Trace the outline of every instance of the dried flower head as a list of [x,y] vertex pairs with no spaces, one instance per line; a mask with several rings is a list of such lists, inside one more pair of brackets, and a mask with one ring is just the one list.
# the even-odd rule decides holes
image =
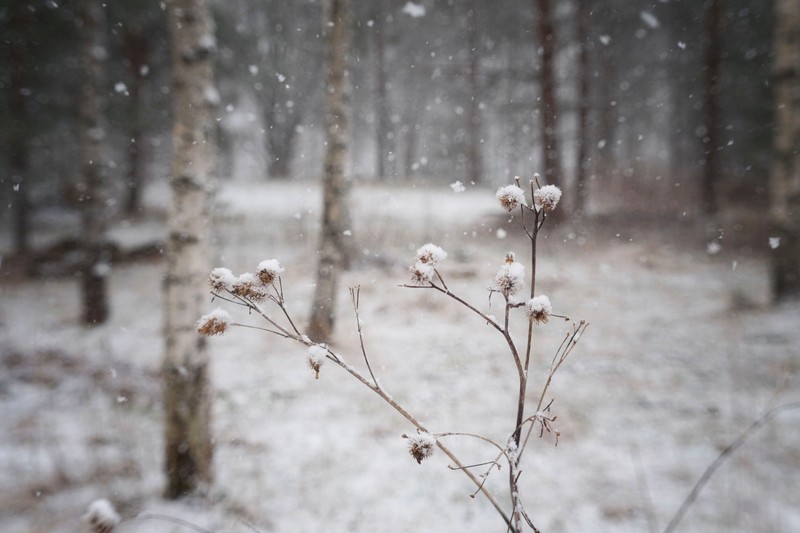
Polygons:
[[425,263],[421,261],[417,261],[410,269],[412,283],[413,282],[418,285],[426,285],[433,281],[435,274],[434,267],[429,263]]
[[431,243],[428,243],[418,249],[416,253],[416,261],[435,267],[447,257],[447,253],[440,247]]
[[228,330],[233,321],[231,315],[226,311],[220,308],[218,308],[201,317],[197,324],[197,330],[199,334],[207,336],[221,335]]
[[538,212],[539,211],[550,212],[555,209],[562,195],[561,189],[554,185],[546,185],[534,191],[534,204]]
[[418,430],[417,435],[409,436],[405,434],[402,436],[408,440],[409,452],[419,464],[425,459],[429,457],[433,454],[437,439],[427,432]]
[[209,283],[211,288],[214,293],[220,293],[226,291],[230,291],[236,279],[232,272],[228,268],[219,267],[212,270],[209,277]]
[[519,293],[525,287],[525,269],[523,264],[515,261],[513,253],[509,253],[506,257],[506,261],[496,273],[492,290],[502,293],[507,300]]
[[545,295],[539,295],[527,301],[525,305],[526,313],[530,320],[536,323],[536,324],[547,323],[552,312],[552,307],[549,298]]
[[501,187],[496,191],[496,196],[502,206],[506,211],[511,212],[515,210],[520,204],[525,204],[525,195],[523,190],[519,187],[515,185],[510,185]]
[[94,501],[90,504],[86,513],[83,517],[83,521],[88,525],[91,533],[111,533],[116,525],[120,523],[121,519],[110,502],[106,499],[99,499]]
[[326,345],[322,344],[314,344],[308,348],[307,357],[309,365],[315,372],[317,380],[319,377],[319,372],[321,367],[324,363],[328,352]]
[[268,259],[270,260],[265,260],[259,263],[256,274],[259,279],[264,285],[268,285],[274,282],[277,277],[285,270],[276,259]]
[[263,285],[258,277],[251,273],[243,273],[235,279],[231,289],[231,293],[237,296],[248,299],[255,302],[260,302],[266,299],[268,295],[266,286]]

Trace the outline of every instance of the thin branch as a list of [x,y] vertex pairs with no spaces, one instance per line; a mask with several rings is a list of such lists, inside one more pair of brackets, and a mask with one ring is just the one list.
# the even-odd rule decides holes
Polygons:
[[280,336],[284,338],[291,338],[291,337],[279,331],[257,326],[250,325],[238,323],[231,323],[231,326],[241,327],[250,329],[254,329],[267,332]]
[[190,529],[199,533],[213,533],[212,531],[208,530],[184,520],[166,515],[154,513],[144,513],[137,516],[132,520],[158,520],[175,524]]
[[376,388],[380,388],[377,380],[372,370],[365,348],[362,329],[362,324],[359,313],[360,291],[360,286],[359,286],[349,288],[350,291],[357,327],[361,351],[368,370]]
[[783,404],[768,411],[750,425],[733,441],[729,444],[705,470],[683,502],[678,510],[664,530],[664,533],[670,533],[674,531],[701,491],[720,466],[758,430],[765,425],[782,412],[800,408],[800,401]]
[[437,433],[433,435],[437,438],[441,437],[456,436],[463,436],[475,438],[486,442],[494,446],[509,460],[506,449],[491,439],[487,437],[477,434],[465,432],[447,432],[443,433]]
[[492,468],[496,466],[499,470],[502,465],[496,461],[486,461],[484,462],[464,466],[460,467],[456,467],[448,465],[449,470],[459,470],[478,467],[488,465],[492,465]]

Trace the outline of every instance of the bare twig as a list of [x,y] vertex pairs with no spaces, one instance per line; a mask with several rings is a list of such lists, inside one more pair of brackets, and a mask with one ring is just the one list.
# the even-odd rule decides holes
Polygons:
[[184,520],[166,515],[155,513],[144,513],[139,515],[133,520],[159,520],[164,522],[168,522],[190,529],[199,533],[213,533],[212,531],[208,530]]
[[349,288],[350,292],[357,325],[357,330],[362,354],[368,370],[376,388],[381,388],[372,370],[365,348],[362,329],[362,322],[359,313],[360,291],[360,286],[358,286]]
[[757,431],[773,419],[782,412],[800,408],[800,402],[792,402],[780,405],[766,412],[749,426],[733,441],[728,445],[706,469],[682,503],[680,507],[669,523],[665,528],[664,533],[669,533],[674,531],[701,491],[720,466]]

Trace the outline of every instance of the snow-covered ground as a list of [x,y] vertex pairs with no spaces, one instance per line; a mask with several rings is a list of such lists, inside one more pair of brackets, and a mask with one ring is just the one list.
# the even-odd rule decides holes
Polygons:
[[[160,384],[162,263],[120,265],[111,275],[112,319],[104,326],[89,330],[78,325],[78,285],[71,279],[0,282],[0,532],[74,532],[91,501],[107,497],[123,518],[118,532],[191,532],[165,515],[215,532],[402,532],[467,532],[506,531],[497,514],[461,473],[452,471],[441,452],[417,466],[400,435],[413,429],[375,395],[332,364],[323,366],[319,381],[305,363],[304,348],[258,331],[239,329],[212,340],[216,484],[206,501],[162,502]],[[713,255],[685,222],[661,227],[595,221],[578,237],[564,226],[544,232],[539,252],[537,288],[551,299],[555,311],[592,324],[550,388],[561,437],[557,448],[546,434],[527,450],[521,479],[523,503],[541,531],[654,531],[662,529],[708,464],[754,420],[771,407],[800,399],[800,306],[767,307],[767,271],[763,257],[725,247]],[[416,247],[432,240],[449,253],[441,269],[450,289],[489,313],[500,311],[498,298],[490,309],[486,289],[508,250],[527,256],[526,242],[495,203],[492,191],[470,188],[466,192],[369,186],[355,189],[351,241],[360,258],[341,283],[336,344],[354,366],[363,365],[346,287],[360,284],[366,346],[382,386],[434,431],[478,432],[502,441],[515,419],[516,371],[498,333],[452,301],[432,291],[403,289]],[[216,263],[238,272],[253,269],[262,259],[277,258],[286,269],[283,280],[291,313],[302,319],[310,309],[320,194],[312,185],[239,183],[224,186],[219,195]],[[711,480],[687,514],[678,531],[800,532],[800,410],[782,413],[737,451]],[[537,336],[530,402],[536,401],[549,361],[569,324],[552,320]],[[491,460],[495,451],[473,441],[449,437],[448,444],[467,464]],[[164,228],[150,222],[116,229],[115,238],[128,242],[157,238]],[[505,502],[506,470],[491,475],[486,485]],[[152,189],[148,200],[156,208],[165,196]],[[256,317],[237,316],[240,321],[260,325]]]

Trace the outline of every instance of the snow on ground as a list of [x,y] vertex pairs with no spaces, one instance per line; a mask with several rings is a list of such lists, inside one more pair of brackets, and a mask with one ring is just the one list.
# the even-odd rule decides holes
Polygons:
[[[211,341],[215,389],[216,485],[205,501],[162,502],[160,392],[162,263],[121,265],[111,276],[113,319],[102,327],[87,330],[78,325],[78,286],[70,279],[0,282],[0,532],[75,532],[91,501],[107,497],[123,518],[120,532],[182,532],[190,529],[160,517],[167,516],[219,532],[415,531],[504,532],[500,519],[486,500],[468,498],[474,487],[439,454],[417,466],[400,435],[413,429],[373,394],[332,364],[324,365],[318,381],[306,364],[304,349],[257,331],[237,329]],[[549,295],[554,312],[590,321],[590,328],[551,386],[561,437],[557,448],[549,437],[534,440],[526,453],[521,481],[523,501],[538,527],[546,532],[651,531],[648,519],[663,528],[704,468],[752,421],[773,405],[800,400],[799,307],[768,308],[764,259],[726,249],[712,257],[686,224],[661,229],[596,222],[579,238],[563,227],[544,233],[540,248],[537,291]],[[361,258],[341,283],[336,344],[355,366],[363,367],[346,287],[360,284],[365,340],[372,364],[384,388],[434,431],[471,431],[502,439],[513,422],[517,387],[514,366],[497,332],[439,293],[403,288],[417,246],[434,241],[449,253],[441,268],[450,289],[489,313],[500,313],[499,298],[490,309],[486,289],[508,250],[527,255],[519,230],[495,204],[493,191],[375,187],[354,189],[353,243]],[[302,319],[310,307],[320,193],[310,185],[237,183],[220,190],[217,266],[251,272],[262,259],[279,258],[290,311]],[[800,410],[781,414],[726,462],[689,511],[679,531],[800,531]],[[568,325],[552,319],[537,337],[530,402],[536,401],[548,362]],[[493,459],[493,451],[471,440],[449,438],[448,444],[467,463]],[[163,227],[150,223],[115,230],[120,241],[160,238]],[[487,485],[505,502],[506,470],[492,474]],[[240,321],[258,325],[256,318],[237,316]]]

